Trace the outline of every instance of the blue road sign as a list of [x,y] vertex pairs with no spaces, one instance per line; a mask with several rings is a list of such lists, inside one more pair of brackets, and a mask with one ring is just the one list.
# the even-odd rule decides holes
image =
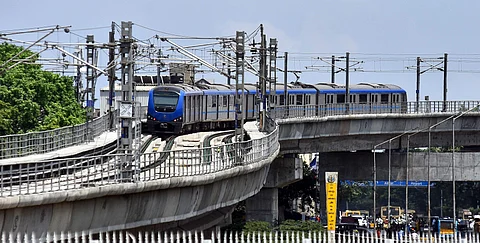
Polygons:
[[[361,182],[346,180],[345,181],[341,181],[341,184],[344,184],[358,186],[363,186],[372,187],[373,185],[372,181],[359,181]],[[409,181],[407,186],[414,187],[428,187],[428,181]],[[405,187],[406,185],[406,181],[390,181],[390,186],[393,187]],[[376,186],[379,187],[387,187],[388,185],[388,180],[381,180],[376,182]],[[432,186],[436,185],[433,183],[431,183],[431,187]]]

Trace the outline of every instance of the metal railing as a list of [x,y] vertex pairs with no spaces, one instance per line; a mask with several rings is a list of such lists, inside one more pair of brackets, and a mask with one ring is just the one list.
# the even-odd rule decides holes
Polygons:
[[452,113],[464,111],[474,107],[480,104],[480,101],[449,101],[445,102],[441,101],[424,101],[419,103],[413,102],[396,103],[374,104],[358,104],[354,103],[344,104],[308,105],[300,105],[278,106],[270,111],[272,117],[278,119],[312,117],[320,117],[344,115],[367,114],[418,114],[437,113],[448,112]]
[[[353,114],[361,114],[412,113],[424,113],[457,112],[467,110],[479,104],[480,101],[423,101],[418,103],[414,102],[410,102],[389,104],[331,104],[315,106],[316,105],[300,105],[278,106],[271,110],[271,115],[276,119],[307,117],[320,117]],[[27,133],[28,134],[0,136],[0,159],[4,159],[48,152],[60,149],[66,147],[83,143],[88,141],[86,124],[82,124],[47,131]],[[94,138],[108,129],[108,113],[94,120],[89,125]],[[141,107],[140,110],[141,119],[145,118],[146,111],[146,107]]]
[[351,232],[339,233],[332,234],[326,231],[274,231],[266,232],[262,231],[254,232],[230,231],[221,232],[209,231],[207,234],[202,231],[140,231],[132,233],[127,230],[121,231],[104,232],[94,233],[86,231],[78,232],[46,232],[42,234],[28,233],[9,233],[2,232],[0,239],[0,243],[29,242],[103,242],[107,243],[126,242],[143,242],[147,243],[162,242],[194,242],[207,243],[224,242],[247,243],[338,243],[356,243],[360,242],[369,243],[381,243],[386,242],[397,243],[408,243],[413,242],[417,243],[438,242],[450,243],[457,242],[480,242],[480,234],[472,232],[459,233],[458,241],[454,241],[453,237],[440,236],[437,234],[433,234],[430,240],[427,234],[412,234],[404,235],[393,232],[391,237],[388,237],[384,231],[379,235],[372,231],[361,230],[352,229]]
[[108,114],[103,116],[102,116],[95,119],[88,124],[88,131],[86,123],[78,125],[65,127],[47,131],[26,133],[27,134],[0,136],[0,159],[4,159],[44,153],[60,149],[66,147],[83,143],[89,140],[87,135],[91,135],[91,137],[95,137],[106,131],[109,125],[109,119]]
[[[94,137],[98,136],[109,129],[109,114],[107,113],[95,119],[88,124],[88,130],[87,127],[87,123],[59,128],[51,130],[39,132],[33,132],[22,134],[0,136],[0,159],[5,159],[45,153],[53,151],[70,146],[84,143],[89,141],[89,137]],[[137,109],[141,119],[146,119],[147,106],[141,106]],[[117,119],[119,111],[115,110],[114,121]]]
[[202,175],[226,170],[241,165],[257,163],[272,156],[273,153],[279,149],[278,136],[278,126],[272,132],[261,138],[240,143],[234,143],[198,149],[168,151],[142,154],[137,161],[124,164],[122,156],[130,156],[123,154],[102,155],[91,157],[83,157],[72,159],[61,159],[10,165],[0,165],[0,197],[34,194],[116,184],[128,182],[142,182],[174,177],[178,177]]

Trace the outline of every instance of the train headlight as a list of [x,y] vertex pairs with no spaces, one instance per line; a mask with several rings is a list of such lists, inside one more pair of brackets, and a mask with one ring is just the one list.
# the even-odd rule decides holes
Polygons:
[[181,122],[183,119],[183,117],[181,116],[179,117],[174,119],[173,122]]
[[147,120],[151,120],[155,121],[156,119],[156,118],[148,114],[147,115]]

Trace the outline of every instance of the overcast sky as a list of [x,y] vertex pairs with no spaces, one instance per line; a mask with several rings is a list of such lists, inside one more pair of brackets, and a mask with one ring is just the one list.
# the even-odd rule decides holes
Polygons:
[[[94,34],[96,41],[107,42],[110,22],[133,21],[133,35],[140,39],[148,39],[156,33],[141,26],[179,35],[209,37],[234,35],[236,31],[241,30],[251,33],[262,23],[268,38],[277,38],[280,52],[289,51],[291,57],[289,69],[304,71],[300,76],[300,81],[307,83],[330,82],[330,74],[326,72],[307,72],[306,63],[299,61],[314,57],[340,56],[350,51],[352,60],[365,62],[360,66],[363,71],[351,72],[350,79],[352,83],[364,82],[397,84],[406,89],[409,95],[409,100],[415,100],[416,74],[412,71],[405,71],[407,67],[415,65],[414,59],[418,56],[426,59],[442,57],[445,53],[449,53],[448,71],[448,100],[480,100],[478,95],[480,70],[480,43],[477,25],[480,21],[480,1],[417,0],[413,1],[367,0],[337,0],[255,1],[250,0],[236,1],[220,0],[208,1],[152,1],[98,0],[68,1],[52,0],[36,1],[15,0],[2,2],[0,12],[0,32],[16,29],[54,25],[71,25],[73,33],[77,35],[59,33],[49,37],[60,41],[84,42],[78,35]],[[428,94],[431,100],[442,100],[443,71],[422,73],[421,98]],[[336,76],[337,83],[345,83],[345,77],[342,72]],[[324,63],[312,61],[310,67]],[[106,27],[97,29],[83,30],[83,28]],[[294,81],[295,77],[291,75],[288,81]],[[430,64],[437,64],[434,59]]]

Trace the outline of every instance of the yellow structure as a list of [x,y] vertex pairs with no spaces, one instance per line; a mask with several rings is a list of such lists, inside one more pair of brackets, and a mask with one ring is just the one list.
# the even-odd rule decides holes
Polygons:
[[326,188],[326,194],[327,216],[327,229],[332,232],[332,231],[335,232],[336,220],[337,197],[338,176],[338,172],[325,172]]

